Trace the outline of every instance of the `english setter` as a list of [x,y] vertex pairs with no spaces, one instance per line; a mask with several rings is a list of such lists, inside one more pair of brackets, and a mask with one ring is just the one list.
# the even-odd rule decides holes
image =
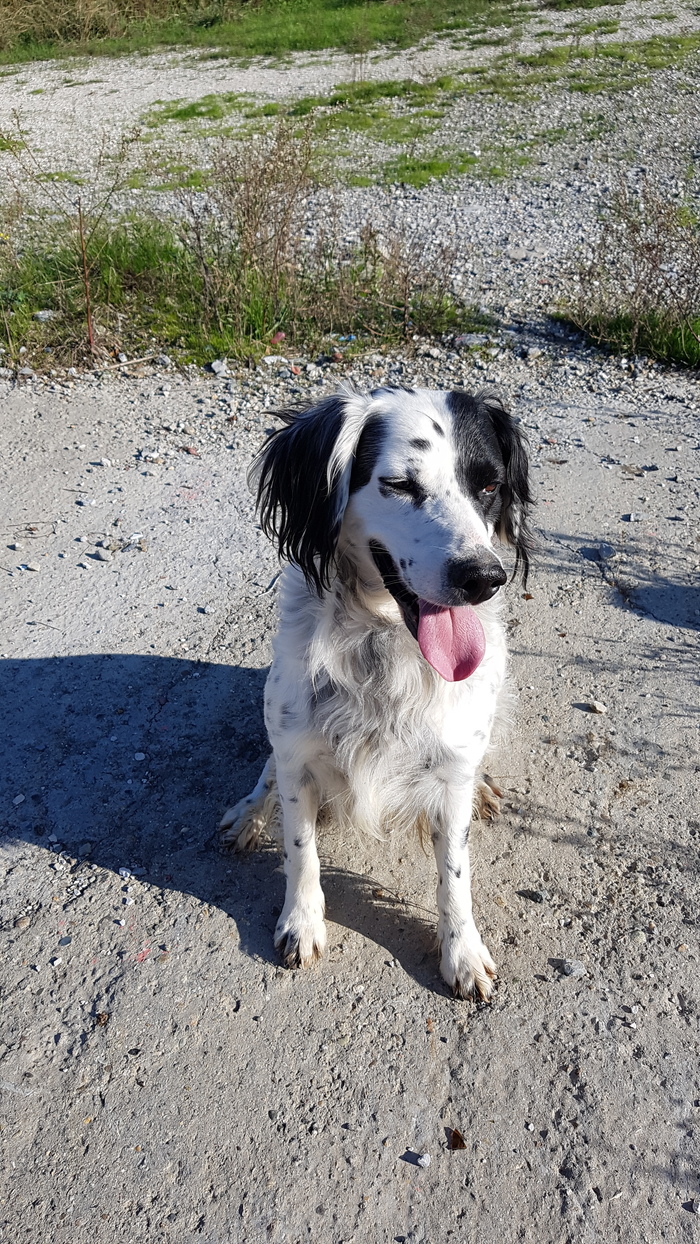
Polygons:
[[314,406],[280,413],[284,426],[269,436],[254,465],[262,527],[288,563],[281,580],[280,622],[265,694],[265,721],[273,751],[253,792],[223,816],[224,841],[242,849],[254,847],[263,831],[282,819],[286,896],[274,939],[287,966],[306,966],[324,953],[327,938],[315,832],[319,813],[373,835],[416,829],[432,838],[437,866],[438,936],[443,977],[457,996],[489,998],[496,968],[472,915],[468,838],[478,772],[488,744],[506,668],[506,648],[496,595],[508,577],[492,545],[496,535],[513,546],[525,579],[531,542],[526,520],[530,499],[526,450],[520,430],[497,394],[381,388],[367,395],[346,387]]

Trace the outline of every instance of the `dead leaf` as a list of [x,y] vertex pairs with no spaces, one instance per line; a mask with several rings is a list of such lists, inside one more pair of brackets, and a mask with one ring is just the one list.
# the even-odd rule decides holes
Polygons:
[[534,598],[533,594],[527,592],[522,594],[522,599],[527,600],[531,600]]
[[183,446],[179,447],[179,452],[183,452],[193,456],[199,456],[199,452],[197,448],[193,446]]
[[432,1034],[434,1031],[434,1020],[429,1016],[426,1020],[426,1031]]
[[448,1149],[453,1150],[466,1150],[467,1146],[463,1136],[457,1129],[448,1129],[449,1133],[448,1138]]

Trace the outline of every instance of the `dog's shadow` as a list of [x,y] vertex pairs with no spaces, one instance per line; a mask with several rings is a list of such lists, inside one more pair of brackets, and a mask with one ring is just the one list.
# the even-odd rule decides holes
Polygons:
[[322,881],[327,902],[327,916],[334,923],[369,938],[386,951],[385,961],[389,964],[394,960],[423,987],[447,993],[447,988],[439,977],[436,928],[437,914],[412,904],[395,893],[384,889],[373,879],[346,868],[328,865],[322,871]]
[[[261,712],[266,670],[133,654],[104,654],[0,661],[0,694],[2,700],[0,804],[5,810],[3,855],[19,860],[29,842],[49,857],[62,851],[74,860],[74,872],[94,864],[118,874],[120,868],[131,868],[144,881],[162,889],[192,895],[208,905],[218,907],[236,922],[242,953],[277,964],[273,941],[276,916],[285,898],[280,852],[272,846],[244,856],[221,852],[215,826],[226,807],[251,791],[269,750]],[[330,919],[375,941],[423,986],[440,989],[433,922],[357,873],[331,865],[322,874]]]

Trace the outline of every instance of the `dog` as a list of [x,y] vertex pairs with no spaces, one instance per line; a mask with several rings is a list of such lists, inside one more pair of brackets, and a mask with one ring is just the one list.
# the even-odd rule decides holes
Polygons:
[[365,395],[347,385],[314,406],[279,412],[284,425],[269,436],[253,465],[261,525],[287,564],[281,576],[279,627],[265,693],[265,721],[273,751],[253,792],[222,817],[223,840],[240,850],[254,848],[263,832],[282,820],[286,895],[273,940],[288,967],[305,967],[324,954],[326,933],[316,836],[318,815],[373,835],[416,830],[432,840],[437,866],[438,938],[442,976],[457,997],[488,1000],[497,969],[473,919],[468,839],[475,797],[493,813],[497,794],[478,780],[506,673],[506,647],[497,594],[508,578],[494,547],[496,537],[515,549],[515,568],[526,583],[530,554],[528,461],[524,436],[499,394],[383,387]]

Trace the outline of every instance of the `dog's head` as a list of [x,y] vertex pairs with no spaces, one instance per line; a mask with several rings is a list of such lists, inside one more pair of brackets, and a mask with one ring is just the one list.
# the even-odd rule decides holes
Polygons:
[[492,597],[508,578],[492,544],[496,535],[515,548],[515,566],[526,581],[531,543],[526,516],[531,499],[523,435],[500,398],[488,390],[476,394],[383,388],[364,396],[348,388],[312,408],[281,413],[285,426],[271,435],[256,461],[262,528],[275,540],[281,555],[298,566],[319,594],[329,586],[339,548],[362,568],[372,565],[399,606],[405,622],[429,662],[450,681],[469,676],[483,656],[483,630],[474,609]]

